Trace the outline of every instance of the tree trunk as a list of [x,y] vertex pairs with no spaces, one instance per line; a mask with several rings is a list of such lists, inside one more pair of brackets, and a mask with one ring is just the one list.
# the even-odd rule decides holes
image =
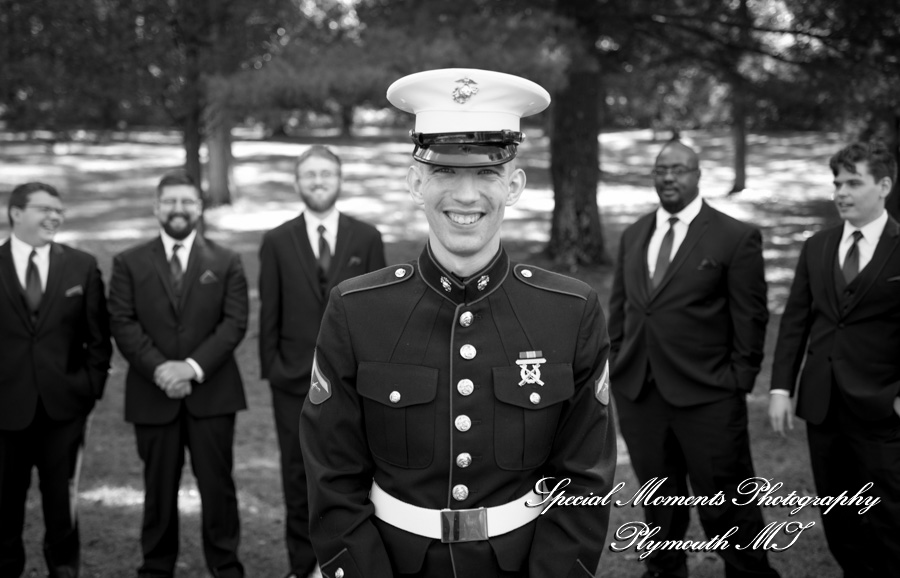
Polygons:
[[738,193],[746,188],[747,129],[747,108],[745,99],[743,82],[740,77],[736,76],[731,83],[732,95],[732,117],[731,121],[734,152],[733,164],[734,168],[734,184],[729,194]]
[[552,111],[553,128],[550,136],[551,172],[555,200],[550,238],[547,251],[557,264],[565,265],[571,272],[581,265],[593,265],[607,262],[597,199],[597,191],[600,174],[599,163],[599,120],[598,103],[601,96],[599,71],[573,69],[568,74],[568,85],[555,95]]
[[352,136],[352,132],[355,107],[352,105],[341,105],[340,110],[341,135],[348,138]]
[[[897,161],[900,166],[900,108],[893,110],[890,127],[890,134],[888,139],[888,144]],[[893,187],[886,200],[886,208],[889,214],[895,219],[900,219],[900,178],[894,178]]]
[[232,137],[231,133],[232,125],[228,111],[219,107],[209,106],[207,110],[207,140],[209,161],[208,168],[208,174],[209,180],[207,194],[207,206],[214,206],[231,204],[231,197],[229,184],[232,159],[232,151],[231,147]]

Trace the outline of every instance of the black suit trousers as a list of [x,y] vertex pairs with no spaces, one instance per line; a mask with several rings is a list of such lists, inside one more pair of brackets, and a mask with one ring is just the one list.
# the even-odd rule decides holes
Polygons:
[[[747,426],[747,408],[743,395],[738,394],[710,403],[681,407],[666,402],[653,383],[647,383],[636,402],[621,396],[615,396],[622,434],[629,450],[632,466],[641,485],[654,478],[667,478],[653,496],[713,496],[720,491],[725,495],[725,504],[697,506],[700,521],[708,537],[721,536],[737,525],[738,531],[727,539],[730,544],[750,544],[764,526],[762,512],[758,507],[733,505],[731,499],[738,496],[736,488],[743,481],[754,476]],[[724,558],[727,578],[774,577],[779,575],[769,566],[764,550],[729,548],[717,551]],[[646,506],[645,516],[648,526],[661,528],[652,540],[683,540],[690,522],[690,506]],[[647,569],[676,576],[687,576],[686,557],[682,550],[664,550],[655,552],[647,558]]]
[[183,408],[172,423],[160,425],[135,425],[138,453],[144,464],[145,501],[141,540],[144,562],[138,574],[150,576],[173,576],[179,547],[178,493],[185,456],[185,449],[189,449],[193,473],[196,478],[202,506],[202,535],[204,555],[210,572],[216,577],[239,578],[243,576],[243,568],[238,558],[240,531],[236,489],[232,478],[235,414],[202,418],[193,417]]
[[301,450],[299,424],[301,411],[305,397],[293,394],[272,386],[272,403],[281,459],[281,474],[286,510],[286,542],[291,571],[301,577],[308,575],[315,568],[316,560],[310,537],[309,518],[309,506],[306,473]]
[[847,578],[900,576],[900,417],[893,413],[886,419],[874,421],[861,420],[845,406],[838,390],[833,387],[829,412],[821,425],[807,423],[808,442],[817,496],[838,496],[843,492],[852,497],[868,482],[875,484],[865,495],[878,497],[882,501],[861,515],[858,507],[836,506],[821,517],[829,548]]
[[25,504],[34,466],[38,469],[45,529],[44,555],[51,576],[55,576],[56,568],[69,567],[76,570],[79,566],[79,534],[70,488],[83,442],[86,420],[84,416],[72,420],[58,421],[50,419],[39,400],[33,421],[25,429],[17,431],[0,431],[0,577],[18,577],[24,569],[25,554],[22,536],[24,526]]

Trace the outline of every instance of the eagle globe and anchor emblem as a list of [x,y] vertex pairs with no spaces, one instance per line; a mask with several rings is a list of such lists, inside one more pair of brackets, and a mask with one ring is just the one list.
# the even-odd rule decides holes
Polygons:
[[476,82],[467,77],[465,77],[456,81],[458,86],[453,89],[452,96],[454,101],[460,104],[464,104],[479,91],[478,87]]

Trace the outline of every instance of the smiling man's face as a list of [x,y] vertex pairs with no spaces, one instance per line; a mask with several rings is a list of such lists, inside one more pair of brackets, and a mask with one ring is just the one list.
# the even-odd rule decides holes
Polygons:
[[453,167],[418,164],[409,169],[408,183],[412,199],[424,209],[430,230],[429,237],[432,250],[440,263],[461,275],[471,274],[490,261],[499,248],[500,230],[506,207],[517,201],[525,186],[525,175],[512,161],[503,165],[484,167]]
[[39,190],[30,194],[24,208],[13,207],[10,212],[13,230],[17,238],[34,247],[41,247],[51,242],[64,221],[64,211],[61,199],[43,190]]

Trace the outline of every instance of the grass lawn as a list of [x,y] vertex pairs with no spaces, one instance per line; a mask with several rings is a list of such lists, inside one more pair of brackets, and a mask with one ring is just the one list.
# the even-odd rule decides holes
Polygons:
[[[389,264],[413,259],[421,249],[426,233],[425,221],[408,199],[404,180],[411,147],[403,138],[362,136],[352,140],[322,138],[299,141],[261,141],[248,136],[234,143],[234,205],[207,211],[208,234],[241,252],[251,288],[251,318],[248,333],[237,352],[250,408],[238,416],[235,450],[243,535],[241,554],[250,577],[277,578],[286,573],[278,451],[271,413],[269,386],[259,378],[257,353],[258,271],[257,252],[262,233],[303,210],[292,189],[292,159],[313,140],[332,146],[344,160],[345,183],[340,209],[378,225],[385,239]],[[830,204],[831,178],[826,159],[841,146],[835,135],[803,133],[752,135],[748,160],[749,190],[731,198],[724,195],[730,188],[730,137],[724,133],[701,132],[683,136],[701,150],[701,192],[714,207],[763,227],[771,312],[766,362],[754,393],[749,398],[751,435],[757,474],[784,483],[783,493],[814,494],[802,423],[786,440],[770,433],[765,416],[772,347],[800,245],[807,236],[836,219]],[[70,216],[57,239],[96,254],[108,282],[113,254],[156,234],[157,224],[152,214],[155,185],[162,173],[183,163],[177,135],[157,133],[121,135],[102,145],[83,142],[56,144],[52,152],[45,145],[0,138],[0,201],[5,207],[8,191],[16,184],[36,179],[56,185],[62,193]],[[127,365],[117,353],[104,398],[93,413],[79,491],[84,578],[132,576],[140,562],[139,537],[143,490],[141,463],[137,456],[132,427],[123,421],[123,382]],[[654,206],[656,197],[648,173],[660,145],[647,131],[604,134],[601,140],[604,175],[598,197],[610,256],[615,256],[621,230]],[[521,159],[530,182],[521,202],[506,213],[505,242],[514,258],[551,268],[541,252],[549,233],[549,215],[553,206],[546,138],[534,134],[523,147]],[[787,551],[770,553],[772,563],[787,578],[840,576],[826,549],[818,512],[808,508],[791,517],[786,508],[767,508],[764,513],[769,521],[816,521]],[[200,501],[189,466],[185,468],[180,499],[182,526],[178,577],[206,577],[199,528]],[[25,576],[44,576],[45,569],[40,547],[43,532],[37,479],[29,496],[26,529],[28,560]],[[634,551],[605,552],[597,577],[638,577],[643,570]],[[611,266],[571,273],[594,286],[606,305],[612,280]],[[692,577],[722,576],[722,564],[714,554],[690,554]],[[621,442],[617,479],[626,483],[623,497],[639,489]],[[608,541],[622,524],[643,518],[642,513],[630,507],[613,508]],[[702,541],[704,535],[695,520],[688,537]],[[9,235],[4,219],[0,239]],[[783,536],[775,541],[783,545],[791,540]]]

